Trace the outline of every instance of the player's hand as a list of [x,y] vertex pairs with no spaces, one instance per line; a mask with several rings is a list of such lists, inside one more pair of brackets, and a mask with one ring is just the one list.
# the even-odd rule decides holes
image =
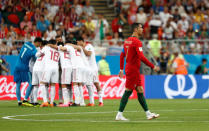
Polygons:
[[123,72],[123,70],[120,70],[119,75],[120,78],[122,79],[124,75]]
[[159,66],[155,66],[153,70],[156,72],[157,72],[161,69],[160,68]]

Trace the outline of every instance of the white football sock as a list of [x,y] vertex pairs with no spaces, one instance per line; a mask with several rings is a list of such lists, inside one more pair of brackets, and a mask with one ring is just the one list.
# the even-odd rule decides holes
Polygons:
[[30,99],[30,103],[34,103],[34,95],[33,90],[34,92],[34,85],[33,88],[29,97]]
[[70,101],[71,102],[73,103],[73,91],[71,86],[68,87],[67,85],[67,87],[68,89]]
[[34,86],[33,93],[34,97],[33,100],[34,98],[34,103],[38,103],[37,97],[38,95],[38,86]]
[[50,103],[53,104],[55,97],[56,92],[55,87],[56,86],[51,86],[50,97],[51,95]]
[[79,86],[80,98],[80,104],[84,104],[85,103],[84,100],[83,90],[83,86],[81,85]]
[[145,112],[147,114],[145,115],[150,115],[151,113],[149,110]]
[[98,92],[99,100],[99,102],[103,103],[103,97],[102,90]]
[[80,92],[78,86],[79,85],[74,85],[73,88],[74,86],[74,90],[75,100],[75,104],[80,104]]
[[94,94],[93,87],[90,85],[85,86],[87,87],[88,91],[90,104],[94,104]]
[[123,112],[118,111],[117,116],[120,115],[120,116],[123,115]]
[[47,94],[48,90],[44,84],[40,84],[40,87],[42,91],[43,101],[44,103],[49,101],[47,99]]
[[46,90],[47,102],[49,101],[49,92],[48,87],[45,88]]
[[62,92],[64,101],[64,104],[68,104],[69,102],[69,96],[68,89],[66,88],[62,88]]
[[59,93],[58,91],[59,98],[59,102],[63,102],[63,98],[62,100],[63,96],[63,93],[62,88],[59,87]]

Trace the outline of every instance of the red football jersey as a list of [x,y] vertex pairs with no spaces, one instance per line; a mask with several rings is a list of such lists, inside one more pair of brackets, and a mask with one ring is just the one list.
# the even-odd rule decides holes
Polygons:
[[131,69],[130,70],[138,68],[137,69],[141,68],[140,67],[140,65],[141,61],[147,65],[148,66],[152,68],[154,68],[154,65],[144,56],[142,47],[142,43],[138,38],[134,37],[129,37],[129,38],[125,40],[124,44],[124,48],[122,52],[121,51],[120,60],[120,69],[123,70],[124,68],[124,57],[126,57],[126,70],[127,70]]

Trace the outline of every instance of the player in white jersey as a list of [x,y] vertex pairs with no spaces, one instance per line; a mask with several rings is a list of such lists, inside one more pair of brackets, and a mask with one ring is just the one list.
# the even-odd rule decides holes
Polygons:
[[[61,64],[59,60],[59,88],[58,92],[59,100],[59,104],[62,104],[63,100],[62,98],[63,98],[62,92],[61,81],[61,72],[62,74]],[[63,40],[61,35],[57,35],[56,38],[57,45],[63,45],[64,46]]]
[[[94,49],[92,45],[84,42],[82,48],[83,46],[83,50],[86,55],[88,59],[89,64],[92,70],[93,75],[93,79],[92,80],[94,84],[97,89],[98,94],[99,98],[99,106],[103,106],[103,97],[102,92],[99,81],[98,74],[98,68],[96,62],[95,53]],[[88,106],[94,106],[94,103],[89,103]],[[90,86],[89,84],[87,87]]]
[[32,91],[34,106],[40,106],[40,105],[37,100],[38,92],[38,88],[41,80],[42,74],[44,63],[44,54],[41,53],[42,48],[48,43],[46,42],[48,41],[43,41],[41,47],[41,48],[37,49],[36,58],[37,56],[37,58],[34,64],[32,73],[32,77],[33,93]]
[[[88,90],[90,105],[89,103],[88,106],[94,106],[94,98],[93,85],[92,87],[93,83],[93,73],[91,69],[90,65],[88,61],[88,59],[83,50],[82,48],[81,53],[81,55],[83,59],[85,66],[85,71],[83,75],[84,75],[85,79],[85,84]],[[77,42],[80,47],[81,45],[81,49],[84,44],[84,42],[82,38],[78,38]]]
[[45,46],[42,50],[43,55],[44,53],[44,64],[43,68],[42,77],[40,84],[41,90],[42,88],[43,98],[43,102],[41,106],[42,107],[50,106],[48,105],[47,97],[46,86],[50,84],[51,86],[50,96],[51,95],[50,101],[50,105],[52,108],[54,105],[54,100],[56,91],[55,90],[55,84],[58,83],[59,80],[58,63],[60,56],[59,52],[56,49],[56,41],[54,40],[50,40],[48,44],[55,45],[55,48],[52,48],[52,46]]
[[62,91],[64,102],[63,104],[59,104],[59,107],[66,107],[70,106],[71,103],[70,102],[71,99],[73,99],[72,96],[70,100],[69,93],[69,90],[72,90],[71,86],[72,78],[72,69],[71,54],[70,56],[72,49],[70,48],[74,48],[70,45],[66,44],[65,45],[64,47],[59,47],[60,59],[61,68],[62,72],[61,77],[61,83]]
[[[63,47],[58,46],[59,50],[61,50],[69,53],[70,61],[71,59],[72,69],[72,73],[73,71],[72,78],[73,86],[74,88],[75,102],[73,105],[76,105],[85,106],[85,104],[83,96],[83,88],[82,83],[86,82],[85,81],[83,75],[85,71],[84,70],[84,66],[83,59],[82,59],[80,51],[81,51],[81,47],[74,45],[70,44],[73,42],[70,42]],[[59,105],[62,106],[68,106],[66,105]],[[65,79],[64,77],[63,79]],[[65,103],[67,103],[66,101]],[[64,94],[63,95],[64,97]]]

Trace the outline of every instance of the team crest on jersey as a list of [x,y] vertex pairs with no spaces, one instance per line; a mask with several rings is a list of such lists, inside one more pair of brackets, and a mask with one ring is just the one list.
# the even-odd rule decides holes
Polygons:
[[142,52],[143,51],[142,47],[139,47],[139,51]]

